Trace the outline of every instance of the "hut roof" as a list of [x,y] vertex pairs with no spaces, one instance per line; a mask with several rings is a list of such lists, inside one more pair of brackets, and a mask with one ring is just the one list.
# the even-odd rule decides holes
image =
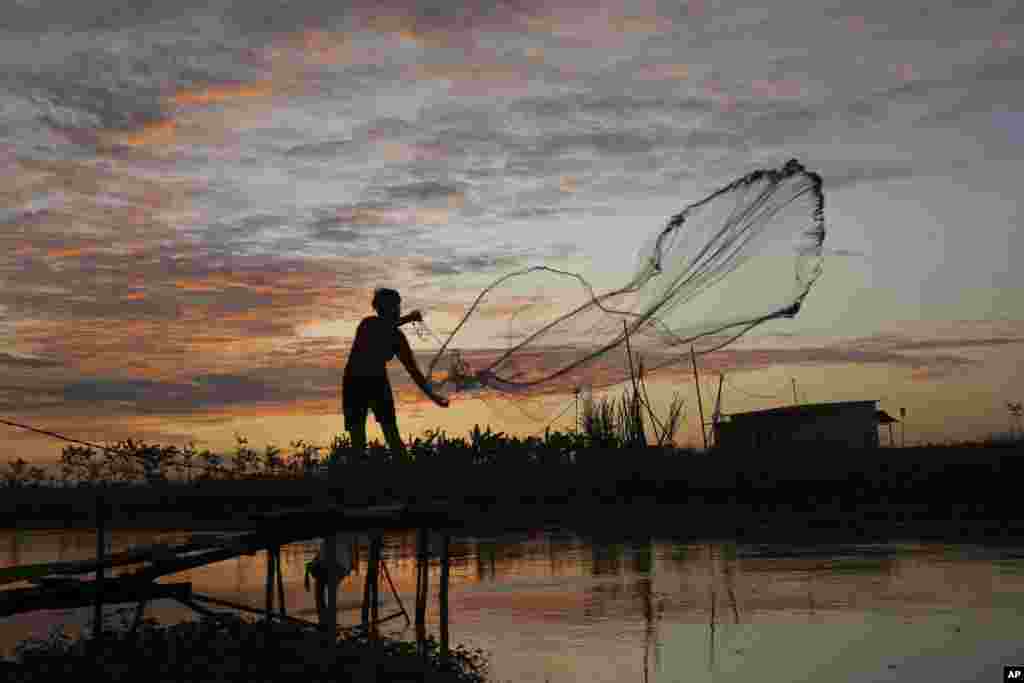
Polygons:
[[877,403],[876,399],[868,401],[854,401],[796,405],[764,410],[730,414],[729,416],[730,421],[741,421],[764,418],[790,418],[816,416],[839,413],[852,408],[862,408],[869,407],[874,408]]

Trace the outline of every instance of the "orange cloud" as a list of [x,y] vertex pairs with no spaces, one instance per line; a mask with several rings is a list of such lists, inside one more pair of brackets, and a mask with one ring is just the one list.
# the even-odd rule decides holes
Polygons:
[[174,119],[164,119],[144,125],[141,131],[125,136],[120,139],[121,144],[132,147],[157,144],[169,144],[174,142],[177,125]]
[[47,250],[46,255],[51,258],[72,258],[81,256],[83,252],[81,248],[61,248],[59,249],[55,249]]
[[171,99],[175,105],[203,105],[216,104],[241,98],[260,97],[266,97],[273,94],[273,89],[269,81],[264,80],[248,84],[233,84],[217,85],[198,88],[180,88]]

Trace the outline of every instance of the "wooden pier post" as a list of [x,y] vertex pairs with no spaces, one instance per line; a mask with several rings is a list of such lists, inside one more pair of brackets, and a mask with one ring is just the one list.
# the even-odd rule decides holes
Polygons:
[[442,661],[447,668],[449,652],[448,646],[449,640],[449,624],[448,599],[449,577],[449,549],[450,537],[446,532],[442,535],[441,554],[441,574],[439,590],[440,632]]
[[277,546],[275,550],[275,561],[276,569],[278,594],[279,612],[282,617],[287,616],[286,610],[284,586],[283,583],[283,568],[281,554],[281,547]]
[[426,639],[425,622],[429,577],[429,564],[428,531],[425,526],[417,529],[417,587],[415,611],[415,623],[418,649],[421,655],[425,653],[425,643]]
[[361,623],[364,629],[369,633],[370,615],[371,587],[371,572],[373,568],[373,539],[372,534],[368,536],[369,551],[368,549],[366,573],[364,579],[364,594],[361,609]]
[[336,537],[335,533],[330,533],[325,537],[326,557],[320,558],[326,567],[327,595],[327,620],[323,626],[330,639],[331,646],[335,644],[337,637],[337,594],[336,587],[337,569],[335,565],[335,560],[337,556]]
[[369,634],[373,640],[376,636],[377,623],[379,619],[379,585],[381,554],[383,538],[379,532],[375,532],[371,537],[369,564],[367,575],[367,583],[369,590],[370,629]]
[[265,614],[266,622],[265,626],[268,633],[270,632],[270,624],[272,617],[274,594],[275,548],[272,545],[266,548],[267,560],[266,587],[266,599]]
[[95,506],[96,522],[96,554],[98,565],[96,572],[96,586],[94,608],[94,635],[98,646],[103,640],[103,585],[106,573],[102,563],[105,555],[106,507],[104,497],[101,493],[97,495]]

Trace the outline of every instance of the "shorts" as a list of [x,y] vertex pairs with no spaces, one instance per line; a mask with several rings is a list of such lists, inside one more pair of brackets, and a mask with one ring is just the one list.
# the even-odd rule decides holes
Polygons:
[[392,425],[397,423],[395,407],[391,387],[387,376],[354,376],[346,376],[343,381],[342,400],[346,431],[351,431],[353,427],[365,427],[368,412],[372,409],[376,421],[381,425]]

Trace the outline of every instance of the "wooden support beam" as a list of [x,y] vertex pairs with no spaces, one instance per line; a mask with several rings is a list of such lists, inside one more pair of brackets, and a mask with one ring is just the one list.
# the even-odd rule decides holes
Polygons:
[[[229,607],[237,610],[255,614],[263,614],[263,610],[249,606],[194,592],[191,596],[194,600],[198,600],[220,606]],[[317,627],[318,624],[293,617],[285,616],[278,619],[300,626],[313,627]]]
[[[70,580],[59,584],[0,591],[0,617],[47,609],[73,609],[87,607],[95,604],[96,596],[96,581],[83,582]],[[136,603],[144,598],[148,601],[164,598],[188,597],[191,593],[191,582],[163,584],[148,582],[135,582],[118,577],[106,580],[103,590],[103,599],[105,604]]]
[[178,599],[179,602],[189,608],[201,615],[208,618],[218,620],[223,620],[228,616],[226,613],[209,609],[198,604],[194,600],[186,599]]
[[391,588],[394,596],[398,604],[402,614],[405,615],[407,626],[411,625],[411,621],[398,592],[391,578],[386,565],[382,560],[381,565],[381,569]]

